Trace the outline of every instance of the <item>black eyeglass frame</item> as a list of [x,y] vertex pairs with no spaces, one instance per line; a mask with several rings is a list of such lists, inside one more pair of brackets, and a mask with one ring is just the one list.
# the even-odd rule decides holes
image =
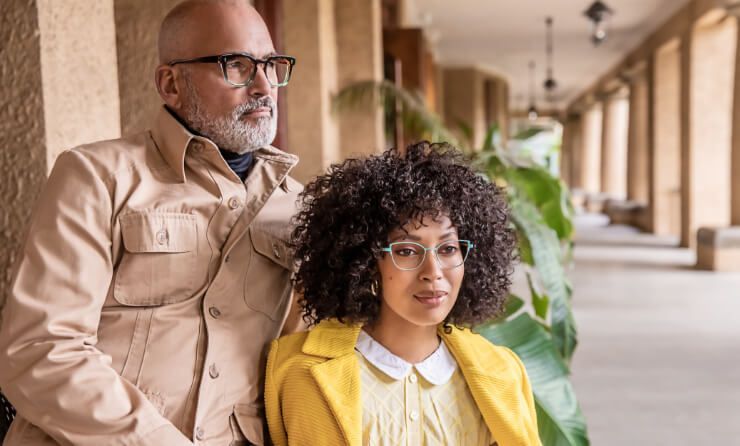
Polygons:
[[[275,59],[283,59],[289,61],[289,66],[287,75],[285,81],[281,83],[273,84],[268,77],[268,81],[272,87],[282,87],[288,84],[292,74],[296,61],[295,57],[284,55],[276,55],[270,56],[265,59],[258,59],[246,53],[235,53],[229,53],[218,55],[200,57],[188,59],[179,59],[173,60],[167,63],[168,66],[173,66],[178,64],[193,63],[218,63],[221,69],[224,80],[232,86],[241,87],[249,86],[253,82],[260,64],[263,65],[263,71],[265,71],[268,63]],[[226,70],[226,64],[228,57],[238,56],[247,58],[252,62],[254,67],[248,79],[243,83],[235,83],[229,79]]]

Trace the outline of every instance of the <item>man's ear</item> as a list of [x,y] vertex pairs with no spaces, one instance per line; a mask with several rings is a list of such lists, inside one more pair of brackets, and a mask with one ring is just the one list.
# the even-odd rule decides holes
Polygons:
[[180,78],[179,74],[172,66],[166,65],[159,65],[155,72],[155,83],[159,94],[167,106],[175,110],[176,110],[181,108],[183,91],[180,87]]

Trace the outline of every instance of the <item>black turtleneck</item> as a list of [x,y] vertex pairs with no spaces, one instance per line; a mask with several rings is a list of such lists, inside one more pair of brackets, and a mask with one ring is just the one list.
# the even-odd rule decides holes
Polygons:
[[242,181],[245,181],[253,162],[253,154],[249,152],[242,154],[238,154],[227,150],[219,149],[223,157],[226,161],[231,169],[237,174]]

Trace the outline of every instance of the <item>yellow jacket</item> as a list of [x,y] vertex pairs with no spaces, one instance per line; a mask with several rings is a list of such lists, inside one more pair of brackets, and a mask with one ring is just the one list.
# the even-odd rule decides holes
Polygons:
[[[353,351],[361,328],[326,320],[309,332],[290,335],[273,341],[267,363],[265,395],[267,419],[272,440],[276,446],[293,445],[362,446],[362,410],[359,363]],[[439,335],[455,358],[483,417],[499,446],[540,446],[535,410],[530,385],[522,362],[508,349],[493,345],[482,337],[467,330],[453,329],[449,335],[440,328]]]

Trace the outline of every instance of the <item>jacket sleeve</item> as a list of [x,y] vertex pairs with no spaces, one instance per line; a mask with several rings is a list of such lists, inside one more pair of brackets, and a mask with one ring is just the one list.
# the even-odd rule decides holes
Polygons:
[[98,324],[113,274],[111,247],[112,203],[108,180],[97,173],[91,160],[74,150],[60,155],[36,206],[14,280],[0,319],[0,387],[22,417],[40,428],[61,444],[88,445],[124,444],[129,445],[192,445],[191,441],[159,413],[138,388],[120,377],[111,366],[111,358],[96,348]]
[[288,446],[287,433],[284,426],[282,416],[282,411],[278,381],[275,372],[279,346],[279,340],[274,340],[271,345],[267,361],[265,380],[265,409],[271,442],[276,446]]

